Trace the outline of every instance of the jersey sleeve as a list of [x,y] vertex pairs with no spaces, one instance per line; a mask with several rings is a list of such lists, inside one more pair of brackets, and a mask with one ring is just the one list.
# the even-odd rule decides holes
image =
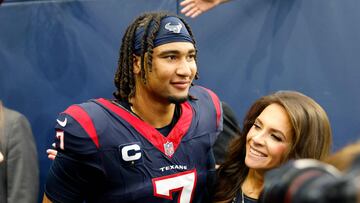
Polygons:
[[92,154],[97,152],[99,147],[99,143],[98,138],[94,124],[93,120],[87,112],[82,106],[78,105],[72,105],[59,115],[56,121],[57,123],[55,127],[56,133],[54,138],[55,148],[58,150],[73,154],[86,155]]
[[94,194],[100,186],[103,174],[104,174],[101,165],[101,160],[98,155],[99,147],[99,143],[95,127],[91,117],[84,106],[80,105],[72,105],[58,116],[56,120],[57,123],[55,127],[56,132],[55,137],[55,149],[59,152],[53,162],[47,177],[45,188],[45,192],[48,198],[54,202],[81,202],[89,197],[89,195]]
[[48,174],[45,186],[45,193],[48,198],[53,202],[82,202],[87,199],[92,199],[91,195],[98,193],[99,188],[103,188],[102,186],[103,174],[101,170],[88,164],[83,160],[76,159],[62,152],[58,152],[56,159],[53,162]]

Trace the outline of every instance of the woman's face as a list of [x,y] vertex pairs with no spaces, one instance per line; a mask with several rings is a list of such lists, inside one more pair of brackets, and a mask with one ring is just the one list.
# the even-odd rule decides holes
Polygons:
[[253,125],[249,131],[247,135],[246,151],[245,164],[251,169],[259,171],[266,171],[270,169],[274,168],[280,165],[287,157],[288,152],[291,148],[292,138],[293,136],[291,123],[288,115],[284,108],[280,105],[275,103],[266,107],[262,112],[256,119]]

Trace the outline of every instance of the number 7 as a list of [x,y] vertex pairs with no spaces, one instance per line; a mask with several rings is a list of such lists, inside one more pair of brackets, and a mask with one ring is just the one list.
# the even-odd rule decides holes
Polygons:
[[180,203],[191,203],[193,195],[193,193],[196,183],[197,178],[196,169],[192,170],[178,173],[166,176],[156,178],[152,179],[152,182],[154,190],[154,195],[158,197],[164,198],[172,200],[173,199],[172,194],[174,192],[180,191],[179,197],[177,202]]

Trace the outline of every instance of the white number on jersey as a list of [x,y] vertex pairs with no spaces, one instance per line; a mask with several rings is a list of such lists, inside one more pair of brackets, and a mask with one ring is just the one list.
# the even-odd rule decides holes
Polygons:
[[194,189],[196,184],[196,171],[195,169],[193,170],[187,171],[174,174],[153,179],[152,181],[154,189],[154,195],[158,197],[169,199],[173,199],[172,194],[175,192],[179,192],[179,197],[177,202],[180,203],[191,203]]

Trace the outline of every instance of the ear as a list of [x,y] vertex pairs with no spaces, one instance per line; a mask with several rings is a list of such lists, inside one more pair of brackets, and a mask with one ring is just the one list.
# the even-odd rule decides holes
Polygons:
[[140,56],[134,55],[133,56],[133,73],[135,74],[139,74],[141,70],[141,60]]

